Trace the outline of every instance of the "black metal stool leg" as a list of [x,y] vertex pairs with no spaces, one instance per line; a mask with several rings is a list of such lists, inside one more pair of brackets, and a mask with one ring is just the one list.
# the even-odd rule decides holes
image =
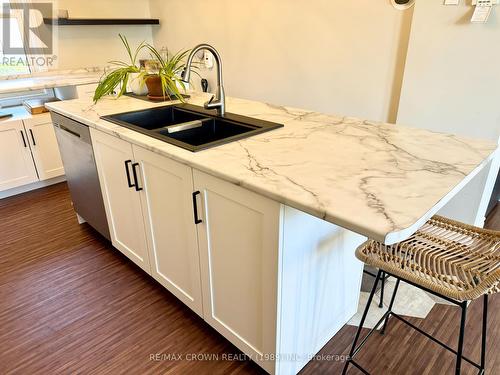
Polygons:
[[481,366],[482,374],[484,374],[486,365],[486,353],[487,331],[487,325],[488,303],[488,296],[486,293],[483,297],[483,312],[482,337],[481,358]]
[[460,305],[462,312],[461,317],[460,330],[458,346],[457,353],[456,370],[455,374],[460,375],[461,371],[462,358],[463,354],[463,348],[465,329],[466,317],[467,305],[467,301],[463,301]]
[[359,339],[363,325],[365,321],[372,301],[378,284],[378,282],[381,276],[382,272],[383,271],[379,270],[371,292],[364,311],[359,325],[357,331],[353,344],[343,370],[342,375],[345,375],[346,373],[352,357],[356,348],[356,345]]
[[[459,301],[417,284],[409,280],[401,278],[392,274],[379,270],[366,306],[351,349],[341,375],[345,375],[350,364],[354,366],[366,375],[370,375],[360,364],[355,361],[355,357],[379,326],[383,324],[382,335],[385,331],[389,316],[393,316],[402,322],[409,326],[437,344],[456,355],[456,368],[455,375],[461,375],[462,362],[467,362],[476,367],[479,371],[478,375],[485,375],[486,358],[487,330],[488,295],[484,295],[483,306],[482,338],[481,353],[481,360],[480,364],[475,362],[463,355],[468,301]],[[401,281],[442,298],[460,307],[461,311],[460,330],[457,350],[449,346],[445,343],[437,339],[411,322],[396,313],[392,312],[394,302]],[[360,335],[380,279],[383,273],[396,278],[396,284],[391,299],[388,310],[368,333],[360,341]]]
[[385,282],[386,276],[385,272],[382,272],[381,287],[381,291],[379,304],[379,308],[383,308],[384,290],[385,286]]
[[[392,312],[392,310],[395,299],[398,289],[400,283],[400,279],[398,277],[397,279],[393,293],[391,299],[388,309],[389,312]],[[387,324],[389,317],[390,314],[389,313],[384,321],[384,323],[383,327],[380,332],[383,335],[385,332]]]

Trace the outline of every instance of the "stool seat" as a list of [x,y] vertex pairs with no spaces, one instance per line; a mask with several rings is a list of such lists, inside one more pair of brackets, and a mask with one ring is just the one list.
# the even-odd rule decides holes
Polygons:
[[440,294],[459,301],[466,301],[476,299],[485,294],[491,294],[499,292],[500,286],[500,232],[482,229],[438,216],[435,216],[412,236],[406,240],[393,245],[385,245],[379,242],[372,240],[367,241],[356,250],[356,257],[367,264]]

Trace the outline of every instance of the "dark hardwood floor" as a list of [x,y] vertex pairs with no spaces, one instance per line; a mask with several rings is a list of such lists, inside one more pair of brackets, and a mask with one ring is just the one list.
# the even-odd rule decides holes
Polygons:
[[[147,275],[123,256],[87,225],[78,225],[71,207],[66,184],[57,185],[0,201],[0,374],[107,374],[129,373],[133,374],[262,374],[261,368],[249,361],[234,361],[223,359],[223,354],[239,354],[238,350]],[[454,356],[392,319],[387,334],[373,336],[358,360],[375,374],[453,374]],[[456,344],[459,312],[452,306],[436,305],[426,320],[411,320],[450,344]],[[490,299],[488,374],[500,373],[500,313],[500,299],[496,296]],[[477,358],[479,354],[481,304],[477,301],[472,304],[468,318],[465,351],[470,357]],[[348,350],[356,327],[345,326],[319,353],[344,355]],[[343,366],[341,362],[316,360],[309,363],[303,370],[302,374],[339,374]],[[498,208],[488,222],[489,226],[500,229],[500,212]],[[475,374],[470,366],[465,365],[464,374]],[[198,355],[197,360],[187,360],[186,356]],[[209,360],[211,356],[219,356],[219,360]],[[357,370],[351,369],[349,374],[358,374]],[[173,355],[182,355],[180,360]]]

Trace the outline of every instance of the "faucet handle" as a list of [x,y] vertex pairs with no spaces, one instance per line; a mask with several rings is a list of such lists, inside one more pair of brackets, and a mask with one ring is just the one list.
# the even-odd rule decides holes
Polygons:
[[215,101],[214,103],[215,97],[215,95],[211,95],[213,96],[206,102],[205,101],[204,108],[207,109],[212,109],[216,108],[218,104]]
[[213,95],[210,99],[210,100],[205,103],[204,106],[205,109],[215,109],[217,110],[217,114],[221,116],[224,116],[224,101],[217,97],[217,95]]

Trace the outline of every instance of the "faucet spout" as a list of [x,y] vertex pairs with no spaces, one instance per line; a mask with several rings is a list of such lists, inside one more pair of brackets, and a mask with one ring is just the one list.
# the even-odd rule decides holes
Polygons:
[[191,67],[195,56],[198,52],[202,50],[206,50],[210,51],[213,55],[217,66],[217,87],[215,95],[209,101],[205,103],[204,107],[207,109],[216,109],[219,116],[224,116],[225,112],[225,94],[223,85],[222,70],[222,60],[217,50],[212,46],[208,44],[199,44],[193,48],[188,58],[186,63],[185,68],[182,74],[182,80],[187,83],[189,83],[191,71]]

